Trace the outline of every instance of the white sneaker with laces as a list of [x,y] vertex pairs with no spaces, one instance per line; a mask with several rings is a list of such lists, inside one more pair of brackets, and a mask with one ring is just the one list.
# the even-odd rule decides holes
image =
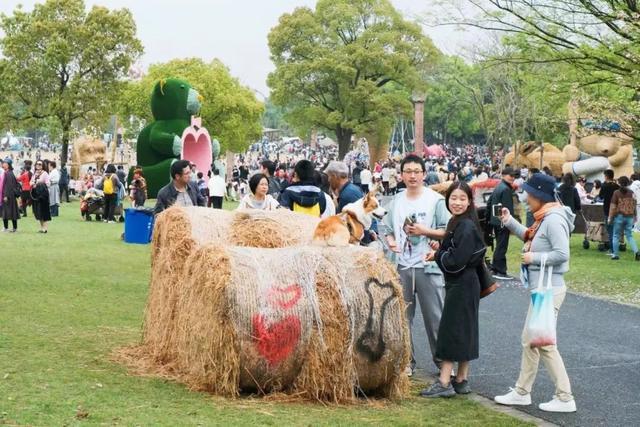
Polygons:
[[549,402],[539,404],[539,409],[546,412],[569,413],[576,412],[577,410],[575,400],[567,401],[562,401],[554,396],[554,398]]
[[531,405],[531,394],[520,395],[514,388],[510,388],[510,392],[508,394],[494,397],[494,401],[499,404],[511,406],[526,406]]

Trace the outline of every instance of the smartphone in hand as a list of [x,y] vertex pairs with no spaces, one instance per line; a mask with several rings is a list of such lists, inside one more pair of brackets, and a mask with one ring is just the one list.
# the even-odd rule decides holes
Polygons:
[[502,211],[503,205],[500,203],[497,204],[492,206],[492,210],[493,210],[492,214],[494,217],[501,218],[502,216]]

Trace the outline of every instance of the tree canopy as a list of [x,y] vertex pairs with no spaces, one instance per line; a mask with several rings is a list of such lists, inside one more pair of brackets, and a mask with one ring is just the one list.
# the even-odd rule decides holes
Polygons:
[[548,84],[562,85],[567,93],[574,87],[575,96],[579,97],[590,115],[619,120],[637,130],[640,120],[640,2],[624,0],[550,0],[535,2],[527,0],[467,0],[476,14],[449,17],[456,23],[494,31],[502,35],[500,43],[508,49],[490,59],[495,63],[548,65],[547,69],[561,72],[547,74]]
[[10,15],[1,15],[0,28],[6,33],[0,42],[3,57],[0,61],[0,79],[2,86],[0,97],[0,115],[14,121],[40,121],[53,118],[58,121],[62,132],[62,143],[61,164],[66,164],[70,131],[74,121],[96,122],[104,119],[111,108],[121,89],[122,81],[134,60],[141,55],[143,48],[136,36],[136,26],[131,13],[127,9],[113,10],[94,5],[87,13],[83,0],[49,0],[35,6],[31,12],[26,12],[19,7]]
[[314,10],[304,7],[295,9],[292,13],[283,15],[268,37],[272,60],[277,68],[269,75],[268,83],[272,91],[271,98],[275,104],[285,107],[287,121],[305,133],[312,127],[334,131],[338,141],[340,158],[348,152],[352,135],[356,133],[366,133],[390,126],[398,114],[410,115],[412,106],[410,96],[414,90],[421,89],[420,67],[436,58],[439,54],[430,40],[423,35],[419,26],[404,19],[387,0],[319,0]]
[[242,152],[252,143],[258,140],[262,134],[261,119],[264,107],[257,99],[252,90],[240,84],[236,78],[232,77],[227,67],[218,60],[207,63],[197,57],[187,59],[177,59],[164,63],[151,65],[147,73],[141,80],[129,82],[120,100],[120,112],[124,117],[135,116],[149,122],[153,120],[150,105],[150,98],[153,87],[158,80],[171,77],[183,79],[189,82],[204,98],[200,114],[203,120],[203,126],[207,127],[212,137],[220,140],[222,151]]

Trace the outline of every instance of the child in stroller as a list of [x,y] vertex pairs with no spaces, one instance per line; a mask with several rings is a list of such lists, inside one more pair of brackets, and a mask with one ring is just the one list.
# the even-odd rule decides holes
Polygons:
[[[81,216],[87,221],[91,221],[92,219],[91,215],[95,215],[95,220],[100,221],[104,213],[104,195],[102,191],[95,188],[89,188],[81,199],[80,208]],[[118,222],[123,222],[124,218],[122,215],[122,204],[120,203],[116,208],[114,214],[120,217]]]

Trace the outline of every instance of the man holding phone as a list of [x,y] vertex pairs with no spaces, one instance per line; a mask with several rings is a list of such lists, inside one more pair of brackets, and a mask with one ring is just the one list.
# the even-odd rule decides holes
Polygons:
[[502,210],[504,208],[508,209],[511,215],[514,216],[514,191],[513,184],[517,176],[516,171],[509,167],[505,167],[502,172],[502,180],[495,189],[491,195],[487,208],[487,214],[490,215],[490,224],[493,228],[495,237],[495,249],[493,255],[492,265],[493,277],[500,280],[508,280],[512,278],[507,273],[507,265],[506,254],[508,249],[510,232],[501,222]]
[[[444,282],[442,273],[435,262],[425,262],[426,255],[433,250],[430,244],[430,239],[441,240],[444,236],[446,226],[450,218],[443,196],[424,186],[425,164],[422,158],[411,153],[402,160],[400,167],[402,179],[406,186],[406,191],[396,194],[388,207],[388,212],[383,221],[391,231],[386,237],[389,248],[396,254],[397,267],[402,282],[404,299],[407,305],[407,317],[410,332],[414,317],[417,300],[419,301],[432,355],[435,355],[437,336],[444,303]],[[411,364],[406,373],[411,376],[416,363],[412,341],[412,351]],[[434,358],[434,362],[439,365],[438,361]]]

